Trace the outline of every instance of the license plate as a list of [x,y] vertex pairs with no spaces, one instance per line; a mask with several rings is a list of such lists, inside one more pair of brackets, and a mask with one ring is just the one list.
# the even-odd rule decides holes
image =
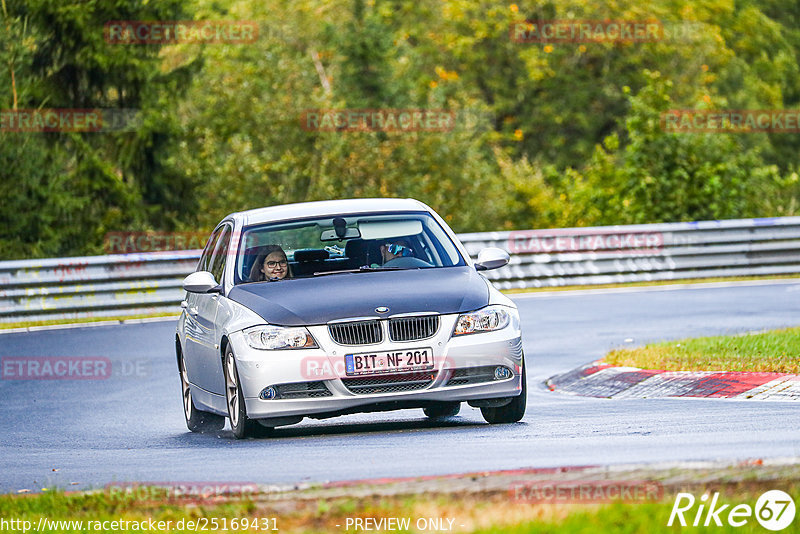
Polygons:
[[432,349],[428,348],[411,349],[388,351],[378,351],[370,353],[350,354],[345,354],[345,370],[347,376],[390,373],[408,371],[428,370],[434,367]]

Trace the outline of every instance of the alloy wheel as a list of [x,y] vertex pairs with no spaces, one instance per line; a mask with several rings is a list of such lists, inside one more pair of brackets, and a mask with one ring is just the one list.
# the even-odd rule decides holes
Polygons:
[[238,377],[233,356],[230,352],[226,358],[226,392],[229,416],[231,420],[231,425],[234,426],[238,425],[240,399],[239,398]]

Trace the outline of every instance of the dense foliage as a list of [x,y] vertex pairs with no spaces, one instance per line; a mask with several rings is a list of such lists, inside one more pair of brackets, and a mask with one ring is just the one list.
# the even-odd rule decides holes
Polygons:
[[[669,109],[799,109],[800,97],[800,4],[769,0],[658,0],[654,2],[577,0],[512,4],[474,0],[160,0],[0,0],[0,109],[70,108],[139,109],[136,127],[114,132],[39,133],[0,131],[0,258],[13,258],[102,253],[103,236],[110,231],[209,229],[227,212],[274,204],[333,198],[385,196],[415,197],[431,205],[459,231],[616,224],[798,214],[800,143],[797,133],[669,133],[660,126],[660,114]],[[238,44],[117,45],[104,39],[103,24],[113,20],[190,20],[257,20],[260,30],[255,42]],[[510,25],[528,19],[659,20],[670,32],[654,42],[522,43],[510,38]],[[304,111],[316,109],[413,109],[451,109],[456,119],[453,130],[365,132],[308,130],[300,126]]]

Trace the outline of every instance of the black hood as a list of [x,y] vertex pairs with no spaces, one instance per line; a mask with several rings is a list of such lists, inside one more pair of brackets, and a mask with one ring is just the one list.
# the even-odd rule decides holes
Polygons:
[[271,324],[287,326],[316,325],[339,319],[354,317],[380,317],[375,309],[382,306],[390,308],[383,316],[416,312],[456,313],[475,310],[488,304],[489,294],[486,281],[471,266],[338,274],[272,282],[248,283],[235,286],[229,293],[228,298],[254,311]]

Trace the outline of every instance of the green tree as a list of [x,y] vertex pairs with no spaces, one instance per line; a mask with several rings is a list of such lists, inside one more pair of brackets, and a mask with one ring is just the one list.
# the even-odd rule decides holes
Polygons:
[[[172,20],[181,18],[180,2],[172,0],[154,6],[117,0],[71,1],[35,0],[3,3],[5,53],[0,78],[3,108],[133,109],[139,113],[139,125],[131,130],[72,133],[1,132],[3,159],[23,158],[27,160],[0,169],[0,179],[9,195],[2,217],[18,219],[0,238],[13,244],[13,256],[77,254],[102,251],[103,236],[106,231],[141,228],[154,224],[163,228],[175,223],[181,210],[190,205],[194,195],[183,173],[166,173],[163,164],[168,143],[175,131],[174,99],[187,78],[187,70],[162,71],[157,47],[114,45],[104,41],[103,24],[110,20]],[[44,165],[47,170],[16,173],[16,167],[32,169]],[[27,230],[21,234],[15,231],[17,224]]]

